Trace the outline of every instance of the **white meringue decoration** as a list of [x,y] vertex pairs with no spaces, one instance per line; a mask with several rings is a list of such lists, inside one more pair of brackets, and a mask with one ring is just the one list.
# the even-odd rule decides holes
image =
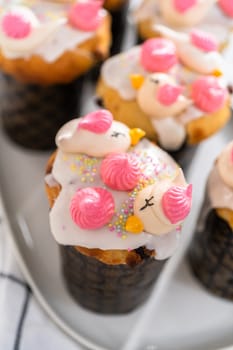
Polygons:
[[224,65],[224,61],[219,53],[214,51],[210,52],[205,52],[200,49],[192,44],[189,34],[176,31],[162,25],[157,25],[156,30],[163,36],[168,39],[172,40],[176,46],[178,53],[178,55],[181,60],[186,66],[200,74],[211,74],[216,71],[221,71]]
[[78,125],[83,118],[78,119],[74,119],[65,124],[59,131],[56,137],[56,143],[59,148],[64,152],[71,153],[83,153],[95,157],[102,157],[112,152],[123,152],[127,151],[130,146],[131,142],[130,133],[130,129],[122,123],[113,120],[111,127],[104,133],[99,134],[83,129],[79,129]]
[[212,6],[217,0],[196,0],[198,2],[185,11],[180,12],[175,8],[174,4],[174,0],[163,0],[158,2],[159,7],[163,18],[166,23],[170,26],[181,27],[192,27],[196,25],[204,19],[207,13],[208,13]]

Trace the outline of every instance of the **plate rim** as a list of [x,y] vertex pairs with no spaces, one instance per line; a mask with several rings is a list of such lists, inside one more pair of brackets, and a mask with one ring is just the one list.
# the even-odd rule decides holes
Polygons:
[[98,345],[89,340],[85,337],[75,331],[65,323],[61,317],[57,315],[57,314],[53,309],[48,302],[43,296],[40,291],[33,279],[29,270],[16,241],[12,232],[13,229],[5,206],[2,194],[0,188],[0,209],[2,210],[3,216],[2,224],[5,231],[6,235],[9,234],[12,244],[15,255],[16,260],[25,279],[31,288],[35,297],[39,304],[48,316],[61,331],[67,336],[68,336],[79,344],[90,350],[110,350],[110,349]]

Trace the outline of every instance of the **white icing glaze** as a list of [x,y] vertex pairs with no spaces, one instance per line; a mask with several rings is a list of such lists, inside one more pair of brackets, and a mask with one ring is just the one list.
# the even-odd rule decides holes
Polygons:
[[230,142],[224,149],[219,156],[216,164],[219,174],[223,181],[226,185],[233,189],[233,142]]
[[217,208],[227,208],[233,211],[233,156],[232,158],[233,140],[225,147],[218,157],[210,174],[208,179],[207,186],[208,193],[212,207]]
[[193,105],[192,105],[177,117],[177,120],[179,120],[179,122],[185,125],[193,120],[197,119],[203,116],[204,115],[203,111],[202,111]]
[[[8,6],[16,4],[22,4],[29,7],[41,21],[41,24],[36,32],[26,40],[30,41],[30,46],[27,41],[25,47],[22,42],[15,46],[14,41],[5,40],[4,42],[0,39],[0,46],[5,56],[10,59],[19,58],[29,58],[33,55],[38,55],[48,62],[53,62],[61,56],[64,52],[75,49],[79,45],[94,36],[96,32],[86,32],[75,29],[70,26],[67,21],[67,11],[69,4],[38,0],[39,1],[23,1],[11,0],[7,2]],[[0,3],[0,7],[6,8],[3,0]],[[79,50],[84,56],[89,54],[83,50]],[[106,11],[102,10],[103,16],[106,16]]]
[[[131,192],[116,191],[106,188],[113,196],[115,203],[116,213],[111,222],[111,227],[106,226],[97,230],[82,230],[73,222],[69,211],[70,201],[77,189],[90,186],[107,188],[102,182],[99,172],[101,162],[101,158],[92,158],[78,154],[64,153],[58,150],[54,164],[52,174],[56,181],[62,185],[62,189],[53,207],[50,212],[50,220],[51,230],[58,243],[65,245],[79,245],[89,248],[112,249],[134,249],[144,245],[151,249],[156,249],[156,259],[164,259],[170,256],[176,248],[177,244],[178,236],[176,231],[165,234],[163,237],[151,235],[145,232],[138,234],[129,233],[124,230],[124,224],[118,229],[114,227],[119,215],[132,215],[132,209],[130,205],[134,200]],[[177,175],[177,166],[170,156],[153,144],[146,140],[142,140],[136,147],[130,149],[128,153],[133,153],[141,163],[144,175],[155,181],[162,181],[162,178],[175,179]],[[88,163],[88,174],[85,172]],[[128,210],[127,214],[124,214],[124,210]]]
[[152,119],[151,122],[155,127],[156,132],[157,130],[159,143],[164,149],[172,151],[180,148],[184,142],[186,137],[186,132],[185,127],[174,118],[169,117],[162,120],[158,120]]
[[209,196],[212,208],[227,208],[231,210],[233,210],[233,191],[230,187],[226,185],[220,176],[219,172],[216,166],[215,165],[209,176],[207,186]]
[[118,92],[123,99],[130,100],[136,98],[136,90],[132,87],[131,82],[129,78],[131,74],[137,74],[146,75],[145,71],[140,64],[140,50],[141,50],[140,46],[136,46],[126,52],[114,56],[105,61],[101,69],[101,75],[104,80],[108,86],[118,91]]
[[163,260],[168,258],[174,255],[175,251],[177,250],[180,238],[180,233],[175,231],[173,231],[165,235],[159,236],[153,236],[153,239],[149,242],[147,244],[147,248],[150,249],[154,249],[156,252],[156,260]]
[[[229,33],[233,28],[233,20],[225,15],[219,8],[217,5],[214,5],[206,14],[203,20],[198,23],[195,27],[196,28],[212,33],[216,38],[219,44],[225,43],[229,38]],[[144,0],[139,3],[133,10],[132,16],[136,22],[139,22],[148,19],[152,20],[151,26],[153,29],[155,25],[159,24],[168,25],[168,24],[162,17],[159,8],[159,2],[164,3],[159,0]],[[181,27],[180,30],[184,32],[184,31],[189,32],[190,28]],[[174,25],[173,29],[178,29]]]
[[50,187],[58,186],[59,185],[57,181],[56,181],[51,173],[49,175],[48,173],[45,177],[45,183]]

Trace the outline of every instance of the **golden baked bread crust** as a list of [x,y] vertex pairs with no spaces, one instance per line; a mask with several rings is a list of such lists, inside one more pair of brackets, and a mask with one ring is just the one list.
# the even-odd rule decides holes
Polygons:
[[[142,129],[146,132],[146,136],[153,141],[157,140],[156,132],[153,127],[147,115],[141,111],[136,101],[137,100],[124,100],[115,89],[113,89],[106,84],[101,78],[97,85],[96,92],[98,97],[102,98],[104,107],[111,111],[115,119],[126,124],[131,128],[138,127]],[[186,124],[187,142],[188,144],[193,145],[209,137],[219,130],[227,123],[230,118],[230,112],[229,101],[227,101],[223,108],[217,112],[211,114],[205,115]]]
[[188,143],[192,145],[200,142],[205,139],[206,139],[211,136],[219,130],[227,123],[230,118],[231,112],[229,102],[228,100],[225,105],[218,111],[214,113],[203,116],[188,123],[186,127]]
[[[91,249],[79,246],[75,246],[75,249],[81,253],[87,256],[93,257],[102,262],[111,265],[126,264],[133,267],[134,266],[141,262],[144,256],[151,257],[155,256],[155,250],[149,250],[143,247],[139,253],[137,250],[127,251],[129,250],[111,250]],[[52,208],[61,190],[61,186],[59,185],[51,187],[45,182],[45,188],[46,192],[49,202],[50,208]],[[53,164],[56,156],[56,152],[54,152],[49,159],[47,163],[46,170],[46,174],[50,174],[52,170]]]
[[7,59],[0,50],[0,69],[6,73],[25,83],[34,83],[42,85],[46,85],[64,83],[68,83],[86,72],[99,61],[105,59],[108,55],[111,42],[111,18],[108,14],[104,19],[102,24],[97,31],[95,36],[79,45],[75,48],[73,50],[67,51],[54,62],[47,62],[37,55],[33,55],[28,59]]

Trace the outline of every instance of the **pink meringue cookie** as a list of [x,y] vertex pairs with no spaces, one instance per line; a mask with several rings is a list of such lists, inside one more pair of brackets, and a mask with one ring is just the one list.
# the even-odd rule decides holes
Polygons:
[[20,13],[18,13],[13,11],[8,13],[3,16],[1,26],[4,33],[9,37],[15,39],[22,39],[30,35],[32,29],[30,21],[24,16]]
[[220,7],[225,14],[230,17],[233,17],[233,1],[231,0],[218,0],[218,3]]
[[79,0],[78,2],[71,6],[71,7],[68,14],[68,18],[71,25],[76,28],[85,31],[94,31],[98,28],[101,23],[102,19],[102,14],[101,10],[103,3],[102,1],[98,0]]
[[174,8],[178,11],[176,12],[183,13],[185,16],[185,12],[189,10],[196,5],[197,5],[198,1],[199,0],[173,0],[173,2]]
[[192,85],[191,90],[191,95],[194,103],[197,107],[205,112],[209,113],[213,113],[217,111],[223,107],[227,95],[227,91],[225,87],[220,86],[219,82],[217,78],[212,76],[204,76],[206,77],[201,77],[195,81]]
[[217,41],[214,36],[213,36],[209,33],[202,31],[198,29],[193,29],[190,34],[190,37],[192,44],[203,51],[208,52],[217,51],[218,49],[218,45]]
[[141,173],[137,160],[132,156],[126,153],[112,153],[105,158],[102,162],[100,171],[101,177],[104,183],[109,187],[115,190],[124,191],[129,191],[133,189],[138,183]]
[[92,112],[88,114],[79,121],[78,125],[78,129],[84,129],[92,132],[98,134],[105,133],[111,126],[113,121],[113,117],[111,113],[109,111],[102,109],[103,110],[98,110],[94,112]]
[[166,84],[162,86],[161,86],[157,92],[156,97],[161,104],[167,106],[169,106],[176,102],[181,93],[183,89],[181,86],[174,86],[170,84]]
[[154,39],[149,39],[144,42],[141,47],[141,55],[140,57],[141,63],[144,69],[150,72],[166,72],[175,65],[178,61],[176,52],[176,48],[172,41],[162,38],[152,38]]
[[70,206],[70,213],[72,218],[76,225],[83,229],[97,229],[102,227],[108,223],[111,219],[114,214],[115,205],[114,200],[112,194],[108,191],[102,188],[96,187],[88,187],[81,189],[77,190],[71,201]]
[[192,185],[190,185],[186,188],[179,186],[174,186],[165,192],[162,198],[162,206],[164,213],[169,220],[172,224],[176,224],[183,221],[187,216],[189,213],[191,208],[192,198]]

